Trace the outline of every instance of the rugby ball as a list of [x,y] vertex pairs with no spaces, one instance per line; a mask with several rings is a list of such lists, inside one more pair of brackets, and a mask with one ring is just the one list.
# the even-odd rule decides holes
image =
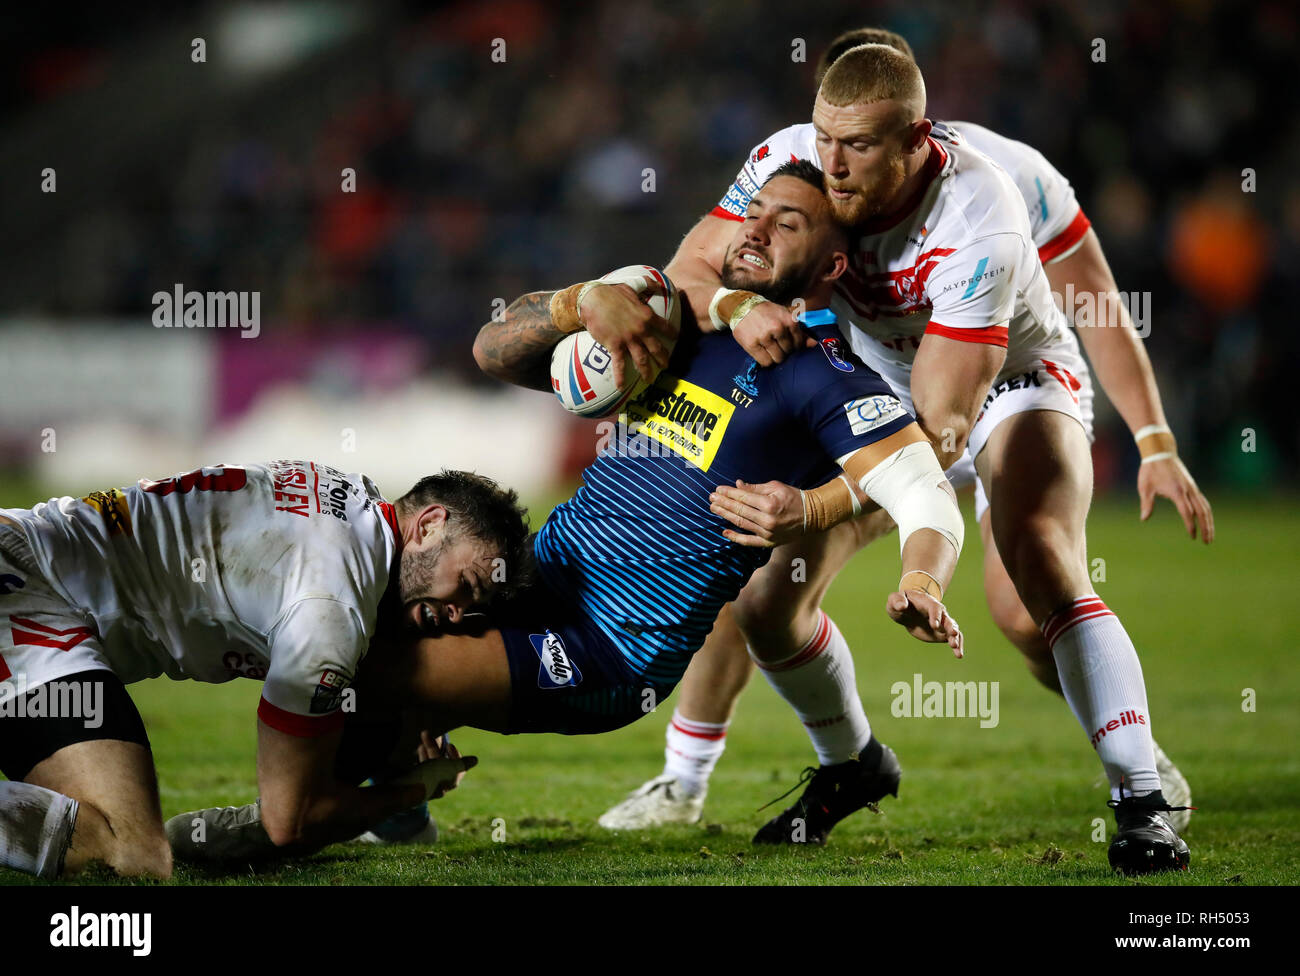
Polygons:
[[[551,382],[553,391],[565,409],[583,418],[596,418],[615,413],[653,382],[656,376],[641,377],[629,356],[625,356],[624,384],[621,388],[614,383],[613,361],[610,352],[584,329],[566,336],[553,350],[551,362]],[[633,265],[618,269],[603,276],[601,282],[629,285],[652,311],[677,326],[681,324],[678,291],[660,270],[647,265]]]

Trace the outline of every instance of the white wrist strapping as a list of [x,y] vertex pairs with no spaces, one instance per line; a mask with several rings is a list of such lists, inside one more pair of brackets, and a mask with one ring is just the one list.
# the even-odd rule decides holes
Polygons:
[[583,321],[581,305],[583,300],[590,291],[595,287],[607,283],[598,279],[586,282],[579,291],[575,303],[575,311],[579,322],[585,329],[585,322]]
[[[953,491],[928,441],[917,441],[906,445],[882,461],[860,478],[859,484],[863,491],[889,513],[899,528],[900,552],[911,534],[919,529],[928,528],[944,535],[960,555],[964,539],[964,522]],[[845,455],[838,462],[842,467],[851,455]]]
[[730,289],[720,286],[715,292],[709,306],[709,317],[715,331],[724,331],[730,328],[730,324],[719,317],[718,310],[718,305],[727,295],[735,294],[738,289]]
[[1135,442],[1139,442],[1149,436],[1157,434],[1171,434],[1172,432],[1168,425],[1162,425],[1151,424],[1143,427],[1136,431],[1133,436]]

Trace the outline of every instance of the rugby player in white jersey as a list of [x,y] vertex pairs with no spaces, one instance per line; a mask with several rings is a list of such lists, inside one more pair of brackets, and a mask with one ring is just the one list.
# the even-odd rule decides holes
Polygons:
[[[924,86],[911,58],[895,50],[861,50],[818,95],[813,124],[784,130],[756,148],[726,199],[687,236],[670,268],[695,303],[709,302],[716,325],[733,326],[736,337],[760,363],[778,361],[803,338],[783,308],[761,302],[735,317],[736,297],[716,290],[716,240],[744,205],[749,183],[789,157],[810,156],[828,170],[835,209],[863,233],[854,275],[840,291],[841,321],[853,321],[853,347],[903,395],[912,393],[921,421],[948,465],[957,463],[967,447],[980,458],[982,488],[996,486],[998,501],[987,516],[984,490],[978,499],[986,548],[986,588],[998,624],[1023,651],[1040,681],[1064,693],[1097,749],[1110,780],[1120,828],[1110,858],[1124,870],[1186,865],[1186,848],[1166,825],[1139,663],[1119,622],[1091,591],[1084,560],[1083,523],[1091,491],[1089,389],[1078,348],[1054,307],[1017,186],[955,134],[924,121]],[[756,578],[734,607],[754,657],[807,725],[822,764],[802,799],[761,831],[755,841],[786,842],[796,816],[812,826],[807,836],[820,842],[837,820],[897,787],[898,769],[860,770],[854,752],[871,734],[853,685],[852,661],[842,637],[819,608],[824,589],[852,552],[888,525],[868,518],[788,554],[808,560],[810,580],[794,586],[778,572]],[[689,673],[669,736],[667,770],[601,819],[611,828],[698,818],[707,771],[719,754],[733,702],[750,671],[735,624],[725,613]],[[1145,519],[1156,493],[1174,498],[1192,534],[1212,539],[1210,509],[1174,452],[1145,355],[1131,328],[1088,331],[1144,455],[1141,508]],[[1044,243],[1042,257],[1072,259],[1077,290],[1111,295],[1115,285],[1078,206]],[[719,499],[719,513],[731,507],[754,542],[771,542],[776,526],[798,520],[800,497],[775,486],[747,487]],[[646,356],[635,336],[645,317],[630,309],[631,341],[621,336],[618,319],[594,320],[591,327],[607,344]],[[1173,785],[1186,786],[1171,764],[1165,764]],[[998,549],[1013,553],[1007,576]]]
[[171,478],[0,512],[0,768],[10,781],[0,783],[0,864],[46,878],[72,875],[97,862],[125,875],[169,876],[173,865],[146,731],[123,685],[157,676],[219,683],[243,676],[264,682],[257,714],[261,836],[269,852],[294,853],[350,837],[451,787],[473,760],[447,756],[424,762],[405,778],[364,790],[334,775],[350,684],[377,629],[458,620],[493,591],[492,559],[515,557],[528,531],[514,494],[472,473],[447,471],[424,480],[391,505],[369,479],[304,460],[208,467]]

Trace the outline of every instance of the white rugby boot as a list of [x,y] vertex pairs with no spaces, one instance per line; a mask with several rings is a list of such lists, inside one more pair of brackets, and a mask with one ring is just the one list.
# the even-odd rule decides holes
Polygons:
[[707,790],[696,796],[684,795],[675,776],[663,774],[647,782],[621,802],[601,815],[597,822],[603,828],[611,830],[625,830],[642,829],[665,824],[693,824],[700,820]]
[[[1191,807],[1192,797],[1187,779],[1158,745],[1153,740],[1156,767],[1161,783],[1161,792],[1171,807]],[[1181,835],[1187,827],[1190,819],[1190,810],[1172,810],[1167,817],[1175,831]]]

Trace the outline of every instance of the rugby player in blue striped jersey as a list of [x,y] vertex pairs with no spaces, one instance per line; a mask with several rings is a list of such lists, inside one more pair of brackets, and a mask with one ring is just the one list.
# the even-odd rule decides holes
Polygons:
[[[813,342],[779,367],[760,369],[730,336],[695,324],[686,305],[681,334],[658,380],[629,404],[618,426],[611,425],[578,493],[554,511],[534,540],[536,582],[530,595],[495,614],[490,629],[421,638],[401,663],[383,668],[402,691],[433,707],[435,732],[465,724],[502,732],[596,733],[620,727],[649,712],[670,694],[719,613],[771,554],[728,538],[728,523],[710,509],[717,486],[780,480],[803,489],[809,531],[827,528],[875,501],[902,522],[902,579],[887,595],[887,613],[919,640],[946,643],[960,657],[963,635],[940,601],[956,564],[964,533],[960,512],[928,441],[883,381],[853,356],[825,307],[846,262],[846,242],[826,205],[821,173],[807,163],[793,163],[774,174],[751,204],[749,219],[739,225],[727,263],[739,282],[785,304],[801,298]],[[576,325],[578,309],[564,304],[580,287],[532,294],[517,299],[500,319],[483,327],[475,345],[475,358],[489,375],[548,392],[551,349]],[[892,755],[873,741],[864,751],[887,768],[883,785],[896,788]],[[599,304],[608,285],[586,289],[584,312]],[[434,621],[441,631],[462,621]]]

